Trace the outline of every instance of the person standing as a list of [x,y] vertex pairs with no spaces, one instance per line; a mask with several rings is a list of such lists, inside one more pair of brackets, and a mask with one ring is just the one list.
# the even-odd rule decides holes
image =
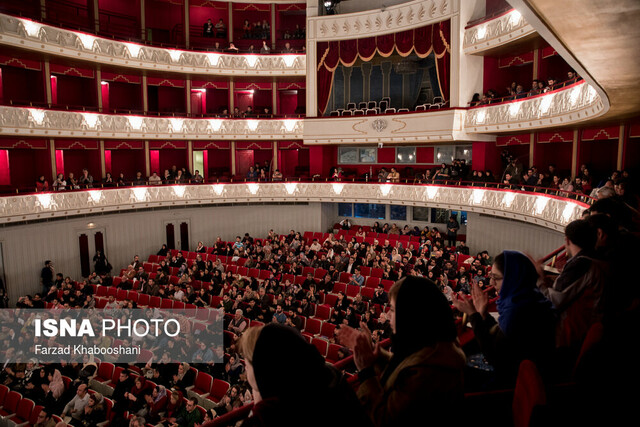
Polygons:
[[41,283],[43,287],[44,294],[48,293],[49,290],[53,284],[53,280],[55,273],[52,261],[51,260],[47,260],[44,267],[41,271]]
[[460,226],[457,220],[454,216],[450,216],[449,220],[447,224],[447,237],[448,243],[450,247],[455,247],[457,238],[457,233],[460,227]]

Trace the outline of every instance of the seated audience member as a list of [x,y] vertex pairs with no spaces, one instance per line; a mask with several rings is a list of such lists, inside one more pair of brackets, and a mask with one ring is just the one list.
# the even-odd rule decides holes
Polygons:
[[389,173],[386,178],[387,178],[388,182],[395,183],[399,183],[400,181],[400,175],[394,167],[392,167],[390,172]]
[[44,175],[41,175],[37,181],[36,182],[36,191],[39,192],[49,191],[49,184]]
[[37,419],[37,421],[34,427],[55,427],[56,423],[52,416],[51,410],[46,408],[43,408],[39,413]]
[[262,42],[262,46],[260,50],[260,54],[269,54],[271,50],[266,41],[267,40],[263,40]]
[[472,299],[460,295],[452,301],[455,308],[468,315],[476,338],[486,359],[492,364],[495,370],[495,387],[514,387],[520,361],[527,359],[535,361],[541,369],[547,365],[555,347],[555,319],[551,303],[545,299],[537,287],[539,276],[534,264],[524,253],[513,251],[505,251],[495,258],[490,275],[490,281],[500,295],[497,305],[499,317],[497,322],[488,312],[489,296],[476,285],[471,287]]
[[87,384],[82,384],[77,388],[76,395],[65,406],[61,415],[63,418],[69,416],[78,422],[81,422],[81,418],[84,413],[84,409],[88,404],[89,399],[89,395],[87,391],[88,387]]
[[463,372],[465,357],[457,342],[457,334],[452,312],[446,299],[434,283],[426,279],[413,276],[408,276],[394,284],[390,292],[390,327],[393,332],[391,354],[372,344],[370,331],[362,324],[363,332],[342,325],[338,332],[338,341],[353,351],[360,384],[358,396],[373,423],[380,426],[413,425],[416,420],[428,417],[431,425],[446,425],[461,403],[463,387]]
[[351,389],[332,366],[326,364],[324,359],[312,345],[308,344],[296,330],[290,327],[272,324],[262,327],[253,327],[247,330],[240,341],[240,348],[246,363],[247,379],[253,391],[253,400],[255,404],[252,414],[242,425],[247,427],[260,426],[283,426],[290,427],[303,425],[312,427],[339,426],[350,427],[371,425]]

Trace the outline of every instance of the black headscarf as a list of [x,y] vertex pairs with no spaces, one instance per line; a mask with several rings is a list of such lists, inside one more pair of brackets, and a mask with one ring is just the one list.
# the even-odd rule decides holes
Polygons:
[[246,421],[248,426],[266,426],[277,425],[281,427],[305,426],[322,427],[329,425],[336,427],[371,426],[370,421],[360,405],[354,392],[346,382],[334,368],[326,364],[324,359],[313,345],[307,343],[296,329],[287,326],[271,323],[262,328],[254,349],[252,364],[257,385],[263,400],[256,405],[253,416]]
[[435,283],[428,279],[415,276],[407,276],[401,281],[395,304],[395,314],[396,332],[392,337],[393,358],[386,370],[383,380],[385,380],[404,359],[425,347],[433,346],[438,342],[451,342],[456,339],[457,333],[452,311],[446,298]]

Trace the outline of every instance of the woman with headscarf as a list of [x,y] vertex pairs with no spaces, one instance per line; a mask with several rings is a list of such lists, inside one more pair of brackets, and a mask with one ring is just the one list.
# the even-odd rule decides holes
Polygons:
[[186,390],[186,387],[193,385],[195,378],[195,373],[190,369],[190,365],[187,363],[182,363],[178,365],[177,372],[173,376],[173,386],[182,390]]
[[161,413],[164,413],[168,401],[168,397],[166,388],[162,385],[157,385],[153,390],[151,394],[145,396],[147,405],[147,412],[145,417],[147,421],[152,424],[155,424],[159,422]]
[[104,400],[102,394],[98,393],[94,393],[89,395],[89,399],[88,403],[83,410],[83,412],[80,418],[80,425],[84,427],[96,427],[101,422],[105,421],[105,415]]
[[468,315],[476,338],[485,357],[495,368],[496,382],[499,387],[514,385],[520,362],[525,359],[534,360],[542,372],[555,347],[555,316],[550,302],[542,295],[537,286],[539,275],[532,260],[521,252],[513,251],[505,251],[495,258],[489,278],[499,296],[497,306],[499,317],[497,322],[488,312],[488,295],[476,285],[472,286],[472,300],[464,297],[454,298],[453,303],[456,309]]
[[437,425],[449,424],[463,397],[463,372],[465,357],[457,342],[457,333],[452,312],[444,296],[432,281],[415,276],[408,276],[395,283],[389,292],[390,308],[389,315],[392,332],[392,354],[381,349],[378,344],[373,345],[370,330],[362,323],[362,331],[342,326],[338,332],[340,343],[353,350],[360,383],[358,395],[363,406],[376,426],[415,425],[416,420],[421,420],[422,424]]
[[367,426],[371,425],[357,401],[356,396],[338,372],[324,360],[315,347],[307,343],[297,331],[290,327],[272,323],[266,326],[249,328],[242,337],[240,347],[246,363],[247,379],[253,390],[254,406],[252,416],[243,423],[243,427],[270,426],[288,427],[293,426],[322,427],[326,426],[339,427]]
[[60,405],[65,403],[59,401],[65,391],[65,387],[61,372],[56,369],[54,371],[48,373],[48,384],[45,380],[41,386],[44,392],[43,405],[47,408],[57,408],[62,409]]

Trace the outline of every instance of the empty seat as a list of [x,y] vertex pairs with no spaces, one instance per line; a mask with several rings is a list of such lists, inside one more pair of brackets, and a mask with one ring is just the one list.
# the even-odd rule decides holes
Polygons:
[[9,391],[6,396],[1,409],[0,410],[0,416],[6,417],[6,416],[15,414],[19,403],[22,398],[21,394],[15,391]]
[[193,386],[186,387],[189,395],[195,395],[201,399],[206,398],[210,394],[213,384],[213,377],[206,373],[202,372],[198,372]]
[[376,101],[369,101],[367,104],[367,108],[370,109],[375,109],[377,108],[377,104]]
[[311,342],[312,346],[313,344],[319,352],[323,357],[326,357],[329,344],[326,340],[319,338],[313,338]]
[[416,106],[415,111],[425,111],[427,108],[427,104],[424,104]]
[[386,114],[391,114],[396,113],[396,109],[394,108],[386,108],[385,113]]
[[433,102],[434,104],[438,103],[442,103],[443,101],[443,100],[442,96],[436,96],[433,98]]
[[388,102],[385,100],[381,101],[380,100],[379,108],[380,112],[385,112],[385,111],[389,106]]
[[409,109],[407,108],[400,108],[396,111],[399,113],[409,112]]
[[314,318],[309,318],[306,322],[304,332],[303,330],[303,335],[314,336],[320,333],[321,331],[322,321],[318,319]]
[[339,116],[340,116],[340,112],[336,111],[331,111],[329,115],[330,116],[334,117]]
[[352,110],[356,109],[356,104],[354,103],[347,103],[347,110]]
[[520,364],[513,399],[513,425],[516,427],[526,427],[530,425],[531,417],[536,407],[546,405],[546,394],[544,384],[535,363],[530,360],[523,360]]
[[214,379],[207,399],[211,400],[217,404],[227,392],[231,385],[227,382],[219,379]]
[[8,419],[16,425],[26,423],[30,419],[32,411],[35,405],[33,401],[25,398],[19,401],[16,408],[15,414]]
[[358,109],[353,111],[353,116],[361,116],[365,115],[365,114],[364,110],[360,109]]
[[338,344],[329,344],[328,350],[326,358],[327,362],[331,363],[335,363],[340,360],[339,351],[342,347]]
[[334,332],[337,326],[329,322],[326,321],[322,323],[321,331],[320,332],[320,336],[324,337],[328,339],[332,339],[334,335]]
[[360,109],[364,109],[363,110],[367,108],[367,102],[361,102],[358,104],[358,108]]
[[354,110],[344,110],[341,115],[344,116],[352,116]]
[[373,109],[369,108],[365,110],[365,114],[368,115],[373,115],[378,114],[378,113],[377,109]]
[[110,381],[112,378],[115,367],[114,364],[107,362],[101,362],[98,367],[97,375],[92,380],[103,383]]

